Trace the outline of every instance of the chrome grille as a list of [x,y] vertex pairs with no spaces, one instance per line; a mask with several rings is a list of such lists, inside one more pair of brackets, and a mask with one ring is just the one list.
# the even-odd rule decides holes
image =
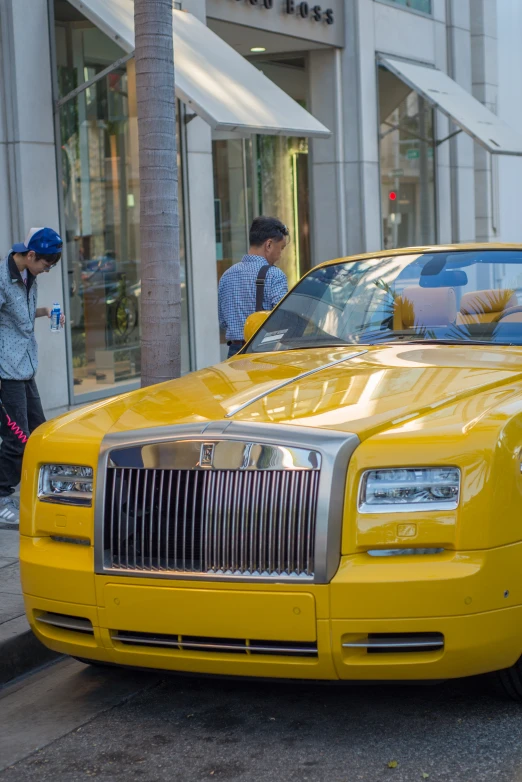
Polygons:
[[233,470],[215,469],[160,469],[108,466],[104,510],[104,570],[129,572],[168,573],[312,578],[314,574],[315,531],[320,469]]

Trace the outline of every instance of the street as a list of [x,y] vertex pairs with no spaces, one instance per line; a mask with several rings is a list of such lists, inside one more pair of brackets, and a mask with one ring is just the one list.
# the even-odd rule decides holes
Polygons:
[[469,680],[429,686],[351,686],[193,678],[87,667],[67,658],[0,690],[0,781],[5,782],[59,780],[65,782],[88,779],[193,782],[205,780],[264,782],[294,780],[339,782],[387,780],[404,781],[416,780],[476,782],[493,779],[504,782],[522,779],[522,753],[520,745],[522,707],[491,694],[482,680]]

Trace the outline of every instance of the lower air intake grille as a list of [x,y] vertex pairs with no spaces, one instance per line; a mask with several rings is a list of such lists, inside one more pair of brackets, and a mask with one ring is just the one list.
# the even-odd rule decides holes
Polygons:
[[367,653],[377,654],[399,652],[399,653],[430,652],[440,650],[444,648],[444,636],[440,633],[370,633],[365,638],[349,641],[342,643],[343,648],[350,648],[354,649],[361,648],[366,649]]
[[112,634],[112,640],[130,646],[168,647],[184,651],[195,651],[219,653],[232,653],[244,655],[269,655],[309,657],[318,657],[317,642],[291,642],[218,638],[178,635],[143,633],[124,631],[119,631]]
[[107,471],[106,501],[104,517],[105,570],[159,573],[206,574],[312,578],[314,574],[315,532],[319,470],[174,470],[110,467]]

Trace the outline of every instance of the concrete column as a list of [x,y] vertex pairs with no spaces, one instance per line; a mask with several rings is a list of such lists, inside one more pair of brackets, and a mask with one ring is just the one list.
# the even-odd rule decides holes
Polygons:
[[[10,156],[14,153],[13,144],[9,142],[13,135],[10,127],[12,122],[12,114],[10,104],[11,94],[7,90],[11,77],[10,38],[9,33],[10,27],[7,23],[7,16],[4,0],[1,0],[0,5],[0,236],[5,237],[4,241],[8,243],[13,234],[12,223],[12,213],[10,201],[10,172],[12,168],[10,164]],[[0,258],[7,250],[7,246],[0,246]]]
[[[514,129],[522,128],[522,79],[518,78],[522,70],[522,48],[520,44],[522,37],[522,5],[519,0],[500,0],[496,6],[498,45],[498,115]],[[522,221],[520,217],[520,205],[522,201],[522,157],[501,156],[498,163],[499,169],[499,206],[500,224],[499,239],[504,242],[522,242]],[[486,29],[490,29],[489,22]]]
[[189,281],[190,287],[192,342],[195,360],[195,369],[199,369],[220,361],[217,289],[217,266],[215,240],[214,196],[211,129],[203,120],[195,116],[186,127],[187,168],[184,186],[187,190],[187,239],[190,247],[191,271]]
[[378,91],[377,86],[375,4],[372,0],[352,0],[345,8],[345,47],[342,58],[344,147],[345,161],[345,180],[348,252],[353,253],[377,250],[382,247],[382,238],[380,190],[379,140]]
[[[450,141],[451,198],[452,206],[452,241],[457,242],[475,241],[475,174],[474,141],[463,132]],[[470,0],[447,0],[447,31],[448,75],[472,94]],[[450,132],[457,129],[450,123]]]
[[328,49],[309,52],[310,96],[310,110],[332,133],[331,138],[310,140],[311,177],[310,204],[312,227],[312,245],[311,252],[313,265],[329,259],[343,256],[347,253],[344,167],[342,113],[341,53],[337,50]]
[[[189,276],[189,288],[190,328],[192,347],[193,369],[200,369],[220,361],[217,291],[217,267],[215,239],[214,195],[211,128],[201,119],[194,116],[185,126],[186,168],[183,185],[186,192],[186,241],[188,248],[188,259],[191,265]],[[187,0],[182,7],[206,24],[206,0]],[[186,106],[184,111],[188,120],[193,112]],[[183,115],[180,121],[186,122]]]
[[[8,194],[11,210],[9,230],[1,234],[5,243],[1,252],[7,251],[13,242],[22,240],[30,226],[48,226],[59,229],[59,216],[53,112],[53,104],[47,0],[0,0],[1,36],[4,96],[8,115],[4,124],[4,155],[0,154],[0,167],[7,148],[9,189]],[[36,323],[36,333],[39,345],[39,369],[37,379],[44,407],[50,416],[68,406],[67,362],[64,333],[50,335],[48,319],[39,319]],[[41,275],[38,280],[38,301],[40,306],[50,306],[56,300],[63,305],[65,301],[61,272],[57,269],[50,273]]]
[[[498,70],[497,61],[497,17],[496,0],[471,0],[471,35],[473,95],[493,113],[497,113]],[[497,160],[492,158],[491,154],[476,143],[475,148],[475,195],[476,217],[476,236],[479,241],[497,241],[499,228],[498,199],[497,189],[498,185],[498,173]]]
[[343,50],[314,51],[310,53],[310,104],[312,113],[332,131],[332,139],[312,141],[312,205],[314,236],[313,262],[317,263],[332,257],[378,249],[381,245],[377,83],[376,73],[373,0],[352,0],[345,5],[345,28],[346,44]]
[[[452,196],[450,158],[450,142],[446,141],[438,146],[436,152],[436,192],[437,214],[437,241],[443,244],[452,242]],[[434,0],[433,9],[435,23],[435,66],[443,72],[447,71],[448,63],[446,21],[446,5],[445,0]],[[450,133],[450,121],[441,111],[435,111],[435,139],[440,140],[445,139]]]

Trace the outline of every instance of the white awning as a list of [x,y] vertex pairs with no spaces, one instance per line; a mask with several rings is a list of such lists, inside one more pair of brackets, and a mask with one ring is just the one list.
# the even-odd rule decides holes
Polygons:
[[387,57],[381,56],[380,61],[401,80],[449,117],[452,121],[491,153],[506,155],[522,155],[522,134],[514,130],[454,81],[440,70]]
[[[187,104],[215,130],[234,130],[276,135],[286,135],[312,137],[328,137],[330,131],[211,30],[190,13],[173,10],[173,28],[176,89],[176,96]],[[69,0],[76,8],[127,52],[131,53],[135,49],[134,26],[134,0]]]

